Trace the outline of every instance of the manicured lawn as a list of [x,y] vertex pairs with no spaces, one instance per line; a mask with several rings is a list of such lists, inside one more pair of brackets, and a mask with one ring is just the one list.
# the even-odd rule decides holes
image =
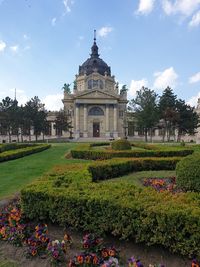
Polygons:
[[145,178],[156,178],[154,177],[163,178],[168,177],[175,176],[175,171],[169,171],[163,170],[165,171],[147,171],[135,172],[121,177],[115,178],[108,180],[102,182],[104,183],[108,183],[123,182],[121,181],[128,183],[134,184],[141,187],[142,185],[142,180]]
[[25,185],[29,183],[49,170],[54,166],[58,164],[65,164],[65,163],[69,164],[72,162],[80,162],[83,160],[70,160],[65,158],[65,154],[72,148],[79,144],[69,143],[61,144],[52,144],[52,147],[50,149],[31,155],[18,159],[6,162],[0,163],[0,199],[10,196],[16,192],[17,192]]

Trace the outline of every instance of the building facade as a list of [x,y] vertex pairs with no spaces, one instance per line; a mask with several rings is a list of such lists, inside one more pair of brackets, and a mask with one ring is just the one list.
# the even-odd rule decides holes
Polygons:
[[79,68],[78,74],[76,75],[72,94],[67,91],[64,94],[63,104],[65,112],[70,115],[72,123],[73,135],[74,139],[85,138],[102,138],[107,139],[123,137],[124,135],[124,119],[127,102],[127,94],[126,89],[121,89],[119,93],[118,83],[115,81],[115,77],[111,75],[111,69],[99,56],[98,51],[98,47],[96,43],[96,39],[94,37],[94,42],[91,48],[91,52],[90,56]]

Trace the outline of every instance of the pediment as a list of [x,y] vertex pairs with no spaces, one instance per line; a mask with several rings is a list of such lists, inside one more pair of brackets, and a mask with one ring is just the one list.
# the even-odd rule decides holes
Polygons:
[[117,96],[113,94],[113,95],[107,92],[98,90],[93,90],[85,92],[84,92],[74,97],[77,99],[98,99],[96,98],[103,99],[118,99],[118,96]]

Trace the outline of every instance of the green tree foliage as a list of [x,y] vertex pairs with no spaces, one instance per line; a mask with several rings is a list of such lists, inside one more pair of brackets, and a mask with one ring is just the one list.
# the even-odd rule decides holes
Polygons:
[[173,90],[169,87],[167,87],[163,92],[163,93],[160,98],[159,103],[159,108],[160,118],[162,121],[161,127],[163,128],[163,142],[165,138],[166,135],[167,137],[167,141],[170,141],[171,134],[175,131],[176,124],[178,117],[178,113],[176,109],[176,105],[177,97],[173,92]]
[[180,99],[176,101],[176,107],[178,114],[176,124],[176,126],[178,133],[177,141],[181,141],[180,140],[181,135],[189,134],[190,135],[194,135],[195,133],[196,128],[197,130],[199,120],[198,118],[198,114],[195,112],[194,107],[189,106],[191,105],[186,104],[184,100],[182,100]]
[[35,137],[37,142],[38,135],[40,135],[42,131],[43,133],[45,129],[45,128],[47,113],[47,112],[44,107],[44,103],[43,105],[40,100],[36,95],[33,99],[32,97],[31,100],[26,103],[25,108],[25,119],[29,128],[30,131],[30,127],[33,126]]
[[57,115],[56,118],[54,127],[56,130],[56,134],[58,135],[62,135],[62,131],[68,131],[72,128],[71,125],[70,119],[68,114],[63,110],[60,110]]
[[132,99],[130,104],[134,112],[134,116],[135,116],[137,120],[137,124],[138,128],[142,128],[144,129],[145,137],[145,141],[149,141],[147,139],[147,135],[148,131],[152,132],[152,130],[156,125],[157,124],[159,119],[158,112],[157,99],[157,95],[154,91],[149,89],[149,88],[142,87],[141,90],[137,91],[135,99]]

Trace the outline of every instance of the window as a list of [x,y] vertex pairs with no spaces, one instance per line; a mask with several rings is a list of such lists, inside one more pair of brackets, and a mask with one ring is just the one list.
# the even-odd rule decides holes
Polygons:
[[103,81],[101,80],[89,80],[88,83],[88,89],[95,89],[93,88],[103,89]]
[[89,111],[88,115],[97,116],[103,116],[104,115],[104,111],[99,107],[92,107]]

